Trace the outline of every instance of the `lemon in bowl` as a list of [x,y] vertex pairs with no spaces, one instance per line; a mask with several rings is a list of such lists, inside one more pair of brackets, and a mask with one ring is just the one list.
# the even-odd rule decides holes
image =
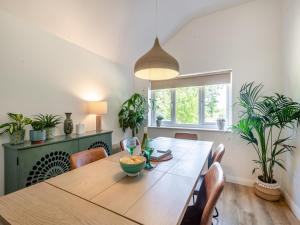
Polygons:
[[120,159],[120,165],[124,172],[129,176],[137,176],[141,172],[145,165],[146,159],[142,156],[135,155],[131,156],[125,156],[121,158]]

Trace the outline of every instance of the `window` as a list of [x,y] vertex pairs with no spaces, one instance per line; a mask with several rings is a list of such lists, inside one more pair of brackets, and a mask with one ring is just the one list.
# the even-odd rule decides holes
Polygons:
[[202,85],[196,86],[192,86],[199,83],[199,77],[197,77],[196,83],[191,80],[185,80],[182,83],[179,79],[174,81],[164,81],[157,82],[152,86],[153,90],[151,92],[151,100],[153,101],[154,105],[151,112],[151,125],[155,126],[157,116],[163,116],[162,126],[171,127],[209,128],[213,129],[217,127],[216,122],[217,118],[225,118],[227,123],[229,120],[229,92],[230,82],[224,81],[224,76],[222,82],[216,82],[215,77],[213,81],[206,83],[201,80]]
[[197,125],[199,120],[199,91],[197,87],[188,87],[184,88],[179,88],[175,89],[175,94],[176,98],[175,103],[176,108],[175,106],[176,123],[181,124],[192,124]]

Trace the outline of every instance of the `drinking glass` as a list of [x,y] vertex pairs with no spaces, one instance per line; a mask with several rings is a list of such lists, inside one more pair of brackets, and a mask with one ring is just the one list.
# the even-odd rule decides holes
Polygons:
[[136,139],[134,138],[128,138],[127,141],[127,146],[126,146],[128,151],[130,154],[132,156],[136,147]]
[[151,140],[148,140],[145,147],[144,151],[146,158],[146,160],[145,169],[150,170],[153,168],[154,168],[151,164],[151,156],[154,150],[154,148],[151,142]]

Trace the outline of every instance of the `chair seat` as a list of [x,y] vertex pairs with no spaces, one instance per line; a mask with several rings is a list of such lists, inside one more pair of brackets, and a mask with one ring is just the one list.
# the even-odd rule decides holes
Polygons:
[[181,223],[181,225],[199,225],[200,223],[201,215],[199,215],[199,209],[197,210],[198,209],[194,206],[188,206],[187,210],[186,211],[183,219]]

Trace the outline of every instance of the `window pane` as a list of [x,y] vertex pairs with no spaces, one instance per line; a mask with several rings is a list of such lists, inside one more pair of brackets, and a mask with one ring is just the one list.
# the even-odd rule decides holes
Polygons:
[[208,123],[216,123],[217,118],[226,118],[226,106],[227,96],[226,85],[210,85],[204,87],[205,95],[205,122]]
[[184,88],[176,88],[176,123],[181,124],[198,124],[199,118],[198,119],[199,112],[199,88],[197,87],[188,87]]
[[171,89],[167,89],[163,90],[159,90],[155,91],[155,112],[156,116],[160,115],[164,117],[164,120],[171,121]]

